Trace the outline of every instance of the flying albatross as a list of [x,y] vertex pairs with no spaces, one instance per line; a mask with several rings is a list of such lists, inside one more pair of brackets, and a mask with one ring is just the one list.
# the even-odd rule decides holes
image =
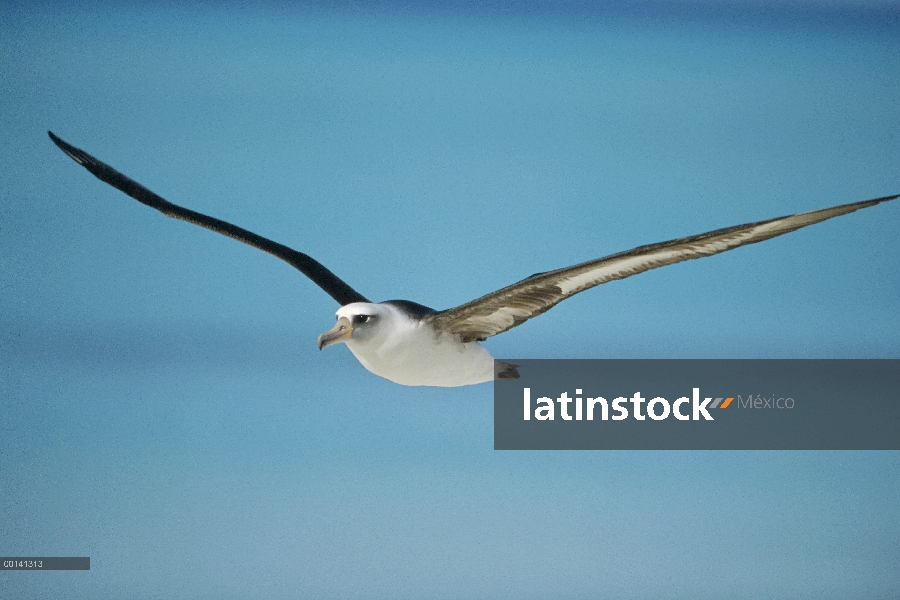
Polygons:
[[510,329],[548,310],[566,298],[598,285],[678,262],[713,255],[748,244],[760,242],[825,220],[900,197],[895,195],[730,227],[664,242],[642,246],[605,257],[552,271],[536,274],[511,285],[456,307],[438,311],[410,301],[400,300],[372,303],[317,261],[309,256],[221,220],[174,205],[106,164],[48,132],[53,142],[73,159],[101,180],[167,216],[187,221],[233,238],[276,256],[299,270],[339,303],[336,326],[318,337],[319,350],[343,341],[365,368],[375,374],[400,384],[450,387],[482,383],[498,378],[511,379],[519,377],[514,365],[498,364],[479,342]]

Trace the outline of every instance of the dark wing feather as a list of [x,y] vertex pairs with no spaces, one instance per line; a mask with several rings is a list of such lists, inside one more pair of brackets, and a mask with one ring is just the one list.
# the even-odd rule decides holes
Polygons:
[[225,235],[264,251],[283,260],[300,271],[342,305],[358,302],[369,302],[366,298],[357,292],[320,263],[306,254],[299,252],[224,221],[189,210],[171,203],[109,166],[83,151],[67,143],[49,131],[51,140],[68,155],[98,178],[142,203],[155,209],[167,216],[183,220]]
[[484,339],[503,332],[548,310],[566,298],[597,285],[682,261],[710,256],[745,245],[760,242],[806,226],[900,197],[895,195],[716,230],[706,233],[639,247],[631,250],[558,270],[534,275],[512,285],[462,305],[438,313],[426,319],[436,327],[456,334],[465,342]]

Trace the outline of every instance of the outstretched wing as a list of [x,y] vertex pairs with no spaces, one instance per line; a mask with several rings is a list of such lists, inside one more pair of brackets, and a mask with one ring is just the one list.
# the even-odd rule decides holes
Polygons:
[[457,334],[464,342],[482,340],[510,329],[548,310],[566,298],[597,285],[682,261],[710,256],[745,245],[759,242],[838,216],[900,197],[895,195],[721,229],[701,234],[649,245],[550,272],[536,274],[512,285],[467,303],[435,314],[428,318],[437,328]]
[[52,141],[68,155],[98,178],[142,203],[156,209],[167,216],[183,220],[225,235],[264,251],[285,261],[308,277],[341,305],[369,301],[357,292],[320,263],[306,254],[297,251],[224,221],[195,212],[173,204],[104,163],[83,151],[67,143],[49,131],[48,133]]

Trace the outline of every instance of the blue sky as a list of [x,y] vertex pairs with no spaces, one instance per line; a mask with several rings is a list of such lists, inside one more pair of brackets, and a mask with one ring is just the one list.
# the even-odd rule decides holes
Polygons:
[[[333,324],[334,302],[287,265],[249,247],[159,215],[95,180],[50,144],[48,128],[176,203],[225,219],[312,255],[373,300],[404,298],[438,308],[452,307],[529,275],[649,243],[740,223],[899,192],[900,62],[899,12],[888,3],[748,3],[636,3],[618,11],[589,5],[435,4],[413,9],[396,4],[139,5],[5,5],[0,23],[0,88],[4,170],[0,180],[0,554],[92,556],[90,573],[2,574],[0,597],[322,597],[375,598],[567,597],[654,598],[894,596],[900,586],[898,453],[493,452],[491,386],[444,390],[397,387],[366,372],[343,346],[316,351],[315,337]],[[813,358],[900,358],[900,205],[888,204],[713,258],[673,266],[594,289],[487,343],[494,356],[516,358]]]

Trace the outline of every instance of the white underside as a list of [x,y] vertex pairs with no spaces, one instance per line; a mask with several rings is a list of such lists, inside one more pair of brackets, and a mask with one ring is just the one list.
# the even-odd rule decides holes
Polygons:
[[346,341],[347,346],[365,368],[377,375],[402,385],[452,387],[482,383],[494,380],[494,360],[488,351],[477,342],[463,343],[455,335],[435,331],[432,327],[401,316],[392,320],[389,334],[362,340],[352,337]]

